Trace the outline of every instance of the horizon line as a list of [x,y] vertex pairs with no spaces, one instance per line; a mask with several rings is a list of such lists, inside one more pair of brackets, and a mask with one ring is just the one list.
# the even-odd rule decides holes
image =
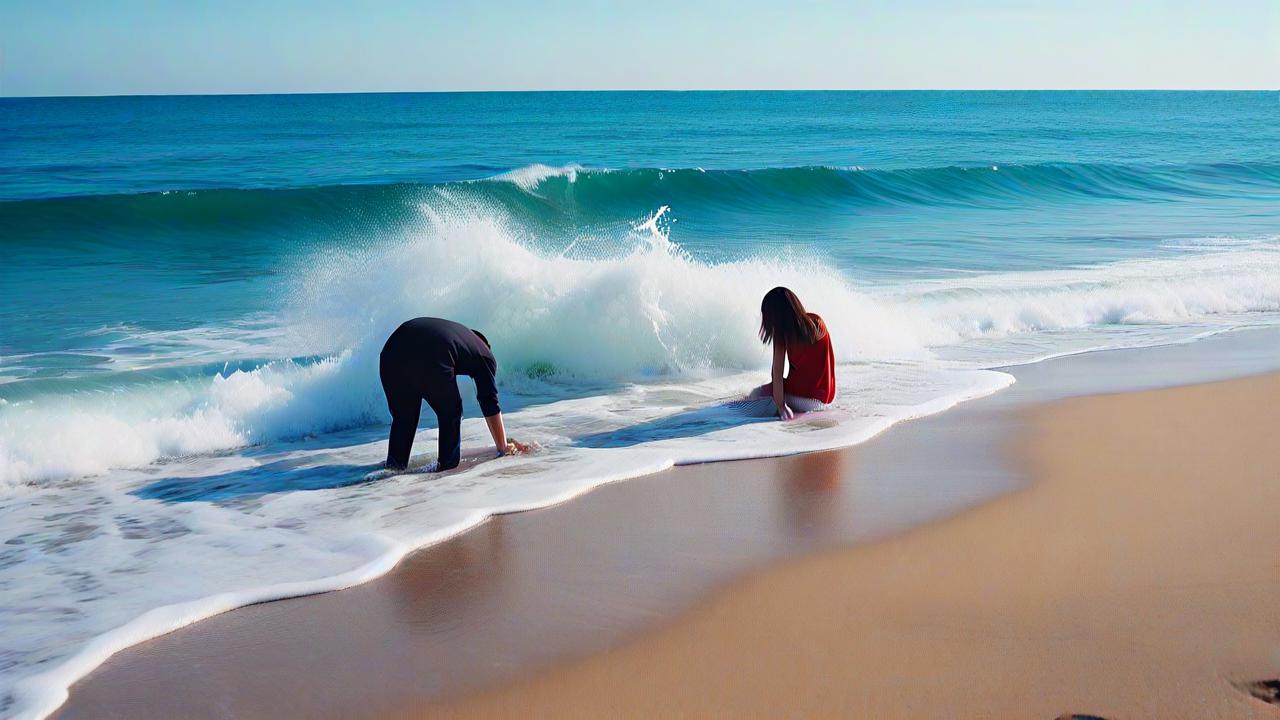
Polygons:
[[1218,87],[1184,88],[1139,87],[1127,88],[928,88],[708,88],[686,89],[659,88],[507,89],[433,90],[341,90],[307,91],[129,93],[7,95],[0,93],[0,100],[40,99],[133,98],[156,97],[259,97],[349,95],[407,95],[426,94],[449,95],[477,94],[628,93],[854,93],[873,93],[947,92],[962,93],[984,92],[997,93],[1035,92],[1256,92],[1279,92],[1280,88],[1240,88]]

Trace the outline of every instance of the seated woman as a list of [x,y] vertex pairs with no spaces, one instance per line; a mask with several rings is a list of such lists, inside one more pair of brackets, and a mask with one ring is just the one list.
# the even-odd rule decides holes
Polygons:
[[[828,329],[820,316],[807,312],[798,297],[787,287],[775,287],[764,296],[761,307],[762,320],[759,333],[762,343],[773,343],[772,382],[753,390],[751,398],[772,397],[780,419],[788,420],[794,417],[795,411],[806,412],[817,410],[834,400],[836,392],[834,355]],[[784,365],[788,361],[791,372],[784,377]]]

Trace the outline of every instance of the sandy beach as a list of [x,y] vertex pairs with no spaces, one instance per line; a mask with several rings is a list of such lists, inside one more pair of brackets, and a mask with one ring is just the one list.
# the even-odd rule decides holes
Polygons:
[[1280,496],[1272,429],[1279,425],[1279,377],[1065,401],[1029,415],[1025,465],[1036,480],[1027,490],[935,526],[874,546],[809,559],[748,578],[668,629],[616,651],[486,695],[432,709],[451,717],[533,714],[610,715],[791,715],[897,717],[1051,717],[1074,712],[1112,718],[1215,718],[1280,717],[1280,709],[1251,698],[1233,684],[1274,678],[1280,669],[1279,535],[1272,510]]
[[[1053,718],[1074,713],[1109,718],[1276,718],[1280,708],[1250,696],[1246,684],[1280,677],[1280,528],[1273,515],[1280,496],[1280,451],[1272,437],[1280,422],[1280,374],[1196,385],[1026,404],[987,401],[898,428],[855,449],[772,460],[694,466],[606,487],[558,507],[497,518],[448,542],[417,552],[386,577],[354,589],[237,610],[122,652],[78,684],[57,717],[571,717],[842,716],[892,718]],[[937,508],[939,517],[909,529],[877,525],[866,504],[896,488],[896,502]],[[1010,478],[1000,498],[967,497],[959,479],[972,474]],[[946,502],[924,496],[922,476]]]

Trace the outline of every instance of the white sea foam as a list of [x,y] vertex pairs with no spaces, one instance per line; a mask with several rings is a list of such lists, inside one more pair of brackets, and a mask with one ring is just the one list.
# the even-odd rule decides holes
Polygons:
[[[97,392],[61,392],[19,399],[0,406],[0,524],[16,530],[0,561],[0,580],[23,576],[0,611],[0,645],[15,665],[0,684],[15,703],[1,712],[36,717],[55,709],[71,683],[119,648],[246,602],[342,587],[382,573],[407,551],[463,529],[491,514],[555,503],[603,483],[659,470],[676,463],[782,454],[854,444],[905,418],[928,414],[1006,386],[1011,377],[986,369],[1087,347],[1150,344],[1275,318],[1280,311],[1280,247],[1273,243],[1200,248],[1181,256],[1055,271],[996,274],[861,288],[834,269],[765,256],[711,264],[690,258],[666,236],[663,210],[616,236],[581,239],[612,252],[575,255],[550,247],[490,214],[443,202],[428,209],[421,226],[377,248],[334,252],[312,258],[282,316],[289,333],[271,333],[271,353],[286,356],[256,368]],[[446,477],[401,476],[373,484],[351,484],[382,457],[385,410],[375,367],[380,344],[397,322],[419,315],[447,316],[485,330],[501,361],[501,379],[512,432],[546,447],[539,455],[490,462]],[[759,422],[724,402],[760,382],[769,355],[755,337],[759,297],[777,283],[801,287],[806,304],[825,316],[835,341],[841,394],[831,411],[794,423]],[[483,424],[471,419],[464,426],[465,447],[484,447]],[[75,524],[48,512],[50,506],[78,509]],[[419,437],[419,450],[433,446],[430,429]]]
[[[994,274],[860,289],[835,270],[766,257],[710,265],[689,258],[662,230],[663,208],[633,230],[613,257],[588,259],[539,250],[535,241],[493,217],[454,210],[446,215],[433,214],[413,233],[376,250],[332,254],[314,262],[286,316],[291,339],[271,342],[303,352],[333,353],[319,362],[298,363],[287,359],[207,378],[16,401],[0,409],[0,487],[81,476],[160,460],[315,434],[386,420],[375,361],[383,340],[402,319],[426,314],[449,317],[484,330],[498,349],[505,388],[550,397],[574,396],[585,383],[603,393],[612,384],[667,378],[693,379],[764,367],[768,355],[755,338],[756,306],[764,291],[777,284],[803,287],[806,302],[823,313],[833,331],[840,363],[979,357],[990,367],[1061,353],[1073,330],[1086,346],[1153,343],[1205,325],[1264,321],[1280,310],[1280,247],[1275,243],[1067,270]],[[449,273],[424,273],[423,268],[451,268]]]

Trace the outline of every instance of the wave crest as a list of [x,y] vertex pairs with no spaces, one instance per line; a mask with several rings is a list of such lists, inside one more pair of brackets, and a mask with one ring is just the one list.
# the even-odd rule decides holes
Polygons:
[[[182,230],[182,242],[199,241],[200,236],[185,231],[202,231],[216,223],[236,228],[242,238],[261,231],[283,231],[302,240],[359,229],[364,236],[391,234],[417,217],[423,204],[439,204],[451,198],[471,208],[484,208],[533,228],[578,228],[667,205],[689,212],[701,208],[787,209],[800,206],[829,205],[852,211],[877,208],[950,206],[995,207],[1075,200],[1280,199],[1280,163],[1239,163],[1190,165],[1059,164],[891,169],[842,168],[819,166],[738,170],[668,169],[591,169],[572,164],[562,166],[530,165],[479,181],[420,184],[332,186],[286,189],[215,189],[0,202],[0,225],[6,226],[12,242],[65,242],[66,236],[132,243],[139,231]],[[236,241],[219,234],[210,243]]]

